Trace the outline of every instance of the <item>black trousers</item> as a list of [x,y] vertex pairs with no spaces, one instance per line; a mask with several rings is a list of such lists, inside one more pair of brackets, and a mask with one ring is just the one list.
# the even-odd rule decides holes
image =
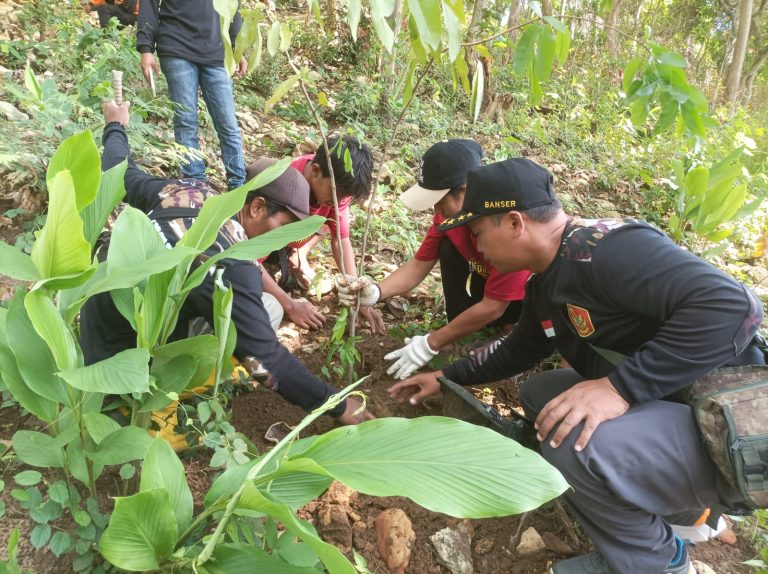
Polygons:
[[109,4],[102,4],[94,7],[98,15],[100,27],[103,28],[107,27],[110,19],[114,17],[119,21],[121,27],[135,24],[137,17],[131,12],[127,12],[120,6]]
[[[483,299],[486,280],[470,268],[468,261],[462,256],[448,238],[444,238],[440,244],[439,259],[441,270],[441,277],[445,301],[446,314],[449,321],[451,321],[463,312]],[[492,327],[515,324],[519,317],[522,306],[522,301],[511,301],[502,316],[488,325]],[[468,276],[470,283],[469,293],[467,293],[467,280]]]

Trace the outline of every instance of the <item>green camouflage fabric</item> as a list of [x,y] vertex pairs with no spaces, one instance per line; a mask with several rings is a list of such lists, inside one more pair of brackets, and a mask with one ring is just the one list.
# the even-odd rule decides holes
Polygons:
[[689,401],[694,411],[702,437],[710,455],[720,472],[729,484],[740,492],[746,502],[754,508],[768,508],[768,366],[749,366],[719,369],[696,381],[692,388]]

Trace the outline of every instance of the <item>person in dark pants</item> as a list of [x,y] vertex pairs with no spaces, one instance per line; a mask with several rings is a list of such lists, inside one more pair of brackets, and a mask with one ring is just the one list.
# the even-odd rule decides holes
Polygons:
[[[209,0],[152,0],[141,0],[137,31],[137,49],[141,54],[141,67],[146,80],[151,83],[150,72],[165,74],[171,100],[177,105],[174,115],[174,134],[177,143],[193,150],[199,150],[198,137],[198,88],[200,88],[218,136],[229,190],[244,184],[246,174],[242,148],[242,136],[236,119],[232,81],[224,65],[224,48],[220,28],[220,17]],[[184,177],[206,180],[204,161],[190,155],[181,170]],[[228,29],[232,46],[243,22],[238,11]],[[243,57],[238,64],[237,75],[242,78],[247,69],[247,62]],[[160,60],[159,67],[152,53],[156,50]]]
[[763,314],[761,303],[746,287],[703,260],[680,248],[656,228],[634,219],[579,220],[566,216],[554,195],[551,175],[539,165],[521,157],[469,171],[464,209],[443,223],[443,230],[467,225],[477,237],[478,249],[501,273],[530,268],[534,274],[527,285],[521,316],[513,333],[493,351],[456,361],[440,372],[418,375],[389,388],[392,398],[415,404],[440,390],[439,374],[465,385],[483,384],[519,374],[558,350],[573,368],[543,372],[525,381],[519,394],[528,418],[535,422],[543,456],[563,473],[571,489],[563,496],[598,551],[554,564],[553,574],[688,573],[690,566],[685,544],[674,533],[665,515],[697,515],[716,502],[715,469],[700,439],[690,406],[676,401],[696,379],[719,367],[765,363],[755,336]]
[[96,11],[99,19],[99,24],[102,29],[108,26],[110,19],[115,18],[117,19],[121,27],[136,24],[139,8],[139,0],[91,0],[85,7],[86,12]]
[[[278,341],[263,300],[261,273],[257,262],[224,259],[221,263],[223,283],[233,288],[232,319],[238,335],[233,355],[241,362],[250,357],[256,358],[270,374],[270,386],[288,401],[310,411],[320,406],[337,391],[314,375],[284,347]],[[103,139],[102,169],[106,170],[127,159],[128,167],[125,175],[126,203],[149,215],[166,245],[173,247],[194,222],[206,198],[216,193],[206,183],[193,179],[167,179],[146,174],[133,163],[124,127],[128,122],[128,104],[117,105],[113,102],[104,105],[105,127]],[[273,182],[250,192],[241,211],[221,227],[216,240],[205,254],[210,257],[238,242],[307,216],[309,205],[309,189],[305,180],[294,170],[288,169]],[[91,297],[81,311],[81,343],[86,365],[94,363],[136,346],[136,331],[122,315],[108,292]],[[192,290],[183,305],[171,340],[186,338],[191,320],[201,317],[213,325],[214,276],[207,273],[203,283]],[[329,413],[345,424],[354,424],[373,418],[367,411],[357,412],[361,404],[356,398],[348,398]]]
[[513,326],[519,316],[526,282],[530,274],[523,270],[502,274],[490,264],[477,249],[475,239],[466,227],[443,231],[439,226],[462,209],[466,189],[467,171],[482,165],[482,149],[478,143],[464,139],[453,139],[434,144],[422,157],[419,182],[400,196],[407,207],[419,212],[434,206],[435,213],[432,226],[414,257],[378,284],[366,277],[359,279],[337,277],[336,286],[341,302],[353,305],[359,292],[362,307],[372,306],[380,300],[409,292],[423,281],[439,260],[448,322],[446,326],[431,333],[406,339],[404,347],[385,356],[385,360],[394,360],[387,373],[403,380],[425,364],[445,346],[486,326]]

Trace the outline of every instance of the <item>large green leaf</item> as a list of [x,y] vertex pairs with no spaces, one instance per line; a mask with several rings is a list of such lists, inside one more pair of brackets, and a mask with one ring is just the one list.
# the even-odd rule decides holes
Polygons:
[[555,34],[551,27],[547,26],[543,26],[538,37],[536,56],[536,73],[538,78],[541,82],[545,82],[550,78],[554,64],[555,54]]
[[66,448],[66,467],[73,477],[86,485],[90,485],[90,478],[88,469],[90,464],[93,474],[94,480],[100,476],[103,470],[103,465],[86,460],[81,439],[78,435]]
[[392,53],[395,37],[394,33],[388,23],[387,19],[392,13],[394,9],[394,2],[390,0],[370,0],[371,18],[376,34],[386,51]]
[[159,234],[150,219],[143,212],[127,205],[115,222],[112,230],[107,260],[109,270],[135,267],[144,263],[151,258],[168,250]]
[[524,75],[530,68],[535,56],[535,45],[542,26],[539,22],[528,26],[523,33],[515,49],[513,60],[513,72],[518,75]]
[[50,297],[40,291],[32,291],[25,296],[24,304],[31,322],[37,333],[46,343],[53,354],[55,362],[59,370],[69,370],[77,368],[78,362],[78,355],[77,344],[74,335],[61,316]]
[[87,429],[92,439],[97,446],[105,437],[121,428],[118,422],[103,414],[96,412],[83,414],[83,419]]
[[22,430],[15,433],[12,440],[15,453],[19,460],[31,466],[38,467],[53,467],[58,468],[64,466],[64,452],[62,448],[56,445],[55,439],[46,433]]
[[269,515],[280,521],[309,546],[318,556],[329,571],[335,574],[355,574],[356,570],[352,565],[336,547],[323,541],[302,522],[296,516],[290,507],[274,500],[268,495],[263,494],[258,488],[251,484],[246,484],[242,499],[247,500],[249,509]]
[[687,173],[685,178],[686,204],[685,215],[690,214],[692,210],[698,207],[704,198],[708,187],[709,171],[705,166],[699,166],[694,168]]
[[205,202],[198,216],[193,224],[179,241],[178,245],[189,247],[201,251],[207,249],[216,238],[219,229],[223,223],[242,208],[249,191],[260,188],[276,179],[290,166],[291,158],[283,158],[270,166],[240,187],[223,194],[209,197]]
[[5,275],[14,279],[25,281],[37,281],[40,277],[38,271],[30,257],[18,249],[6,243],[0,241],[0,275]]
[[303,239],[310,236],[325,223],[325,218],[320,216],[312,216],[303,220],[282,226],[261,235],[256,236],[245,241],[236,243],[227,249],[206,260],[190,275],[185,284],[185,290],[190,290],[201,284],[210,268],[221,259],[248,260],[256,260],[283,247],[289,243]]
[[142,348],[124,350],[111,357],[88,366],[61,372],[60,376],[74,387],[83,391],[113,394],[120,394],[141,393],[149,391],[149,352]]
[[77,211],[75,189],[72,177],[68,171],[61,171],[48,181],[49,204],[46,222],[32,248],[31,257],[42,279],[74,275],[86,271],[91,265],[90,255],[91,249],[90,243],[84,237],[83,222]]
[[174,368],[169,363],[182,356],[193,356],[197,361],[197,367],[186,388],[193,388],[205,383],[215,365],[218,349],[218,339],[212,335],[202,335],[173,342],[154,349],[152,354],[153,358],[152,372],[160,379],[170,374],[169,369]]
[[172,553],[178,534],[178,528],[168,492],[163,488],[140,492],[130,497],[117,497],[110,522],[101,539],[99,549],[102,555],[111,563],[121,569],[132,571],[141,571],[154,570]]
[[252,574],[256,573],[275,574],[317,574],[318,570],[314,568],[296,566],[284,561],[273,554],[269,554],[258,548],[246,545],[219,545],[213,553],[212,559],[203,566],[208,574]]
[[227,70],[229,76],[233,75],[237,67],[237,63],[234,58],[233,50],[229,33],[230,25],[234,18],[239,6],[238,0],[213,0],[213,7],[219,15],[220,34],[224,50],[224,66]]
[[420,37],[421,42],[432,51],[436,51],[440,46],[442,32],[441,9],[441,4],[440,0],[408,0],[408,6],[416,24]]
[[17,402],[25,409],[40,419],[46,422],[51,422],[55,420],[58,414],[57,402],[45,398],[32,391],[25,383],[19,371],[15,356],[9,347],[0,343],[0,378]]
[[84,235],[87,241],[93,246],[100,234],[111,212],[125,196],[124,177],[127,165],[125,160],[102,173],[97,194],[95,200],[85,207],[80,213],[84,223]]
[[58,370],[52,354],[46,343],[36,332],[30,320],[24,305],[25,294],[19,291],[11,302],[9,308],[6,321],[7,332],[14,334],[8,340],[8,345],[16,358],[18,369],[26,385],[34,392],[50,401],[67,404],[69,400],[64,383],[57,374]]
[[423,417],[418,419],[382,418],[351,427],[335,429],[318,438],[301,456],[312,459],[336,479],[361,492],[376,496],[407,496],[427,509],[463,518],[479,518],[515,514],[532,510],[562,493],[568,487],[560,473],[536,453],[490,430],[453,419],[441,417]]
[[151,374],[156,380],[156,389],[152,389],[152,393],[139,408],[139,412],[150,412],[162,409],[174,401],[168,395],[172,393],[180,394],[189,384],[192,378],[197,373],[199,361],[197,357],[189,355],[179,355],[170,361],[159,366],[155,363],[152,367]]
[[193,500],[191,492],[186,480],[184,467],[172,447],[163,438],[156,438],[147,452],[142,466],[140,488],[141,492],[159,488],[165,489],[169,495],[169,501],[174,512],[179,529],[183,531],[192,522],[193,506]]
[[95,200],[99,187],[101,172],[101,165],[100,156],[94,140],[93,135],[90,131],[85,131],[67,138],[61,143],[51,159],[47,169],[46,178],[49,185],[56,175],[62,171],[68,171],[72,178],[76,197],[77,212],[81,210]]
[[484,88],[485,84],[484,73],[484,69],[482,65],[476,65],[474,73],[470,98],[470,110],[473,123],[477,121],[480,113],[484,96]]
[[451,3],[445,0],[443,2],[443,12],[445,19],[445,24],[448,40],[448,53],[450,62],[454,62],[458,56],[461,49],[461,23],[456,13],[453,8],[453,4],[461,6],[463,12],[463,3],[460,1]]
[[271,96],[265,101],[264,108],[264,114],[269,113],[275,105],[281,101],[291,90],[299,84],[301,78],[300,74],[293,74],[280,83],[275,89]]
[[319,474],[313,474],[306,472],[293,472],[275,479],[264,485],[258,487],[263,491],[269,492],[272,497],[292,508],[297,509],[312,501],[324,492],[334,480],[330,477]]
[[357,34],[362,8],[362,0],[349,0],[348,2],[347,21],[354,41],[357,42]]
[[103,465],[115,465],[139,459],[143,459],[152,443],[152,439],[146,430],[133,426],[129,426],[115,430],[102,439],[96,450],[87,454],[88,458]]
[[231,318],[234,293],[232,288],[224,285],[219,271],[217,277],[214,290],[214,311],[213,316],[215,333],[219,341],[219,346],[214,381],[220,381],[229,376],[232,371],[231,357],[235,347],[237,336],[237,332]]

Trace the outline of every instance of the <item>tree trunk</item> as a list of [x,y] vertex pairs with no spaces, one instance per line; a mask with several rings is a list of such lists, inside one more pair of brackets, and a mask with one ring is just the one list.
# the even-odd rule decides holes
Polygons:
[[545,16],[552,16],[553,14],[553,7],[552,0],[542,0],[541,9],[542,7],[542,15]]
[[740,0],[736,32],[732,59],[729,64],[725,87],[726,91],[725,94],[726,100],[730,105],[731,114],[734,113],[738,103],[738,96],[742,72],[750,33],[753,1],[751,0]]
[[620,15],[620,9],[622,4],[622,0],[613,0],[611,10],[606,21],[606,47],[610,56],[614,57],[618,57],[619,46],[618,33],[617,29]]
[[474,2],[472,14],[468,30],[470,39],[477,39],[477,35],[479,31],[485,4],[485,0],[475,0]]
[[[509,28],[518,25],[520,16],[522,9],[522,4],[521,0],[511,0],[507,15],[506,21],[504,25],[505,28]],[[518,40],[520,29],[508,31],[508,47],[503,56],[502,61],[503,65],[507,65],[513,53],[512,47]]]

